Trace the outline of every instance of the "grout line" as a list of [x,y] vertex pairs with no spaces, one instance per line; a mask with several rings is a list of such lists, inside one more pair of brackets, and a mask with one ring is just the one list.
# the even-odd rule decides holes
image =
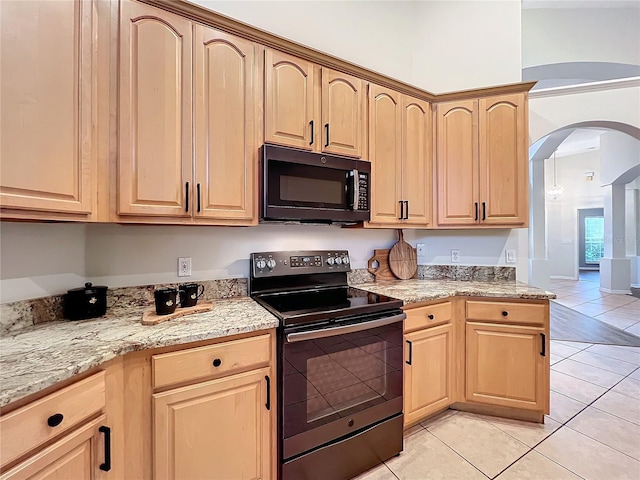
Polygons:
[[[623,376],[630,375],[628,374],[623,374],[609,370],[607,370],[604,368],[599,366],[593,365],[580,361],[581,360],[572,359],[572,361],[594,368],[598,368],[602,370],[607,372],[612,373]],[[637,368],[639,368],[633,364],[619,360],[620,361],[628,364]],[[599,354],[591,352],[594,355],[599,355]],[[557,362],[553,365],[560,363],[562,360],[559,362]],[[557,370],[554,370],[559,372],[559,373],[563,373],[565,372],[560,372]],[[610,359],[612,358],[610,357],[605,357]],[[633,373],[634,370],[629,373]]]

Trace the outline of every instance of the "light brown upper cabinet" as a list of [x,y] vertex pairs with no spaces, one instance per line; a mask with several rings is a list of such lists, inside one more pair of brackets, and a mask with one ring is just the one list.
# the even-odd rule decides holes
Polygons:
[[224,224],[257,224],[256,191],[257,159],[256,120],[260,80],[255,61],[255,46],[252,42],[193,23],[183,18],[147,5],[126,1],[121,3],[119,152],[117,189],[118,220],[163,222],[170,218],[183,223]]
[[444,103],[437,105],[437,224],[443,226],[468,226],[487,225],[525,227],[528,222],[528,197],[527,178],[528,174],[527,137],[527,101],[525,92],[485,98]]
[[431,145],[431,131],[430,126],[431,108],[428,102],[422,101],[376,85],[371,84],[369,90],[369,155],[372,163],[371,226],[428,226],[431,222],[432,170],[430,149]]
[[94,128],[96,110],[96,67],[94,53],[94,3],[90,1],[59,0],[54,2],[41,1],[6,2],[0,0],[0,56],[1,60],[0,75],[2,79],[0,90],[0,166],[2,173],[0,183],[0,196],[1,218],[31,218],[91,221],[91,215],[95,210],[95,194],[96,162]]
[[362,150],[364,126],[364,82],[359,79],[274,50],[265,49],[265,138],[266,142],[321,152],[357,157],[362,157]]

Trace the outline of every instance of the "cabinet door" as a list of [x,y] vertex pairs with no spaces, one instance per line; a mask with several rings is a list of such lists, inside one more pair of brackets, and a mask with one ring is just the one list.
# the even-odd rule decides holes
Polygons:
[[405,364],[404,421],[406,426],[414,423],[434,412],[445,408],[452,403],[451,396],[453,381],[453,336],[451,323],[418,331],[405,335],[406,344],[409,351],[406,355],[410,362]]
[[169,391],[153,395],[154,425],[154,478],[158,479],[269,479],[271,474],[271,412],[264,407],[267,400],[266,376],[271,372],[269,368],[256,370]]
[[276,51],[268,49],[265,52],[265,141],[267,142],[311,150],[320,141],[319,128],[315,110],[315,85],[314,64],[298,58]]
[[433,187],[431,153],[431,108],[428,102],[412,98],[407,96],[403,96],[402,141],[402,198],[405,202],[405,208],[409,211],[405,213],[405,224],[410,224],[426,226],[431,224]]
[[356,157],[362,157],[362,136],[364,129],[364,106],[365,96],[363,92],[364,83],[361,79],[322,67],[322,151],[325,152]]
[[525,409],[543,411],[545,407],[545,372],[546,358],[541,354],[547,351],[543,328],[539,328],[467,322],[466,327],[466,400],[473,402]]
[[191,155],[192,40],[191,23],[183,18],[140,3],[122,1],[121,6],[120,31],[120,68],[118,194],[118,213],[151,216],[190,217],[193,203],[188,200],[191,191],[193,162]]
[[478,223],[479,213],[478,186],[478,113],[477,100],[442,103],[437,106],[437,157],[436,161],[437,189],[437,221],[439,225],[468,225]]
[[0,181],[0,206],[15,209],[80,214],[84,216],[91,213],[93,203],[92,180],[95,170],[93,132],[93,117],[95,111],[93,56],[93,3],[89,1],[60,0],[56,1],[0,1],[0,76],[2,80],[0,90],[0,166],[2,173]]
[[256,218],[255,197],[258,156],[255,131],[255,120],[258,114],[256,107],[256,89],[254,74],[255,62],[254,43],[207,27],[196,25],[194,54],[195,74],[195,129],[196,193],[195,216],[199,217],[231,221],[235,223],[251,224]]
[[401,169],[402,141],[402,114],[401,93],[372,84],[369,88],[369,152],[372,170],[371,203],[371,223],[386,224],[401,224],[400,214],[401,188],[402,184]]
[[480,199],[482,210],[482,223],[512,225],[526,226],[528,218],[528,155],[527,146],[528,138],[526,93],[479,99],[480,151]]
[[104,458],[98,455],[103,455],[104,445],[100,438],[102,434],[98,430],[99,425],[107,418],[103,416],[75,430],[58,441],[3,474],[0,478],[4,480],[25,480],[29,479],[48,480],[64,479],[83,480],[91,480],[101,477],[99,467]]

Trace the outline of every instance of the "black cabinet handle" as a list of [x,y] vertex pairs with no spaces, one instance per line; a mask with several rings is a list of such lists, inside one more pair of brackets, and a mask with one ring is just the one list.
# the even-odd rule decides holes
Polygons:
[[508,316],[508,311],[502,311],[502,316],[504,316],[504,317]]
[[58,413],[53,415],[52,415],[47,419],[47,423],[49,427],[55,427],[61,424],[64,418],[62,414]]
[[326,140],[325,147],[328,147],[330,143],[330,130],[329,123],[327,123],[326,125],[325,123],[326,135]]
[[434,319],[434,315],[433,314],[429,314],[428,317],[428,319],[432,320]]
[[186,191],[185,208],[186,212],[189,212],[189,182],[186,182],[185,191]]
[[270,397],[271,383],[270,378],[269,376],[265,376],[265,378],[267,386],[266,401],[265,406],[267,410],[270,410],[271,404]]
[[310,123],[310,128],[311,136],[310,145],[313,145],[314,141],[314,121],[312,120],[308,123]]
[[479,210],[478,207],[478,202],[475,202],[475,220],[478,221]]
[[404,217],[404,203],[403,201],[399,201],[400,207],[400,215],[398,219],[402,220]]
[[214,358],[213,365],[214,367],[218,367],[220,366],[222,362],[221,363],[221,359],[217,358],[215,360]]
[[201,186],[199,182],[197,185],[197,212],[199,213],[201,210]]
[[541,350],[540,355],[544,357],[545,355],[546,357],[546,336],[544,333],[540,333],[541,337]]
[[111,470],[111,431],[110,427],[104,426],[99,426],[99,432],[104,433],[105,437],[104,438],[104,462],[99,466],[100,470],[107,471],[107,472]]
[[483,221],[486,220],[486,202],[482,202],[483,214],[482,219]]
[[406,364],[411,365],[412,365],[412,342],[408,340],[406,340],[406,342],[409,346],[409,358],[406,362]]
[[405,214],[404,219],[408,219],[409,217],[409,202],[407,201],[405,201]]

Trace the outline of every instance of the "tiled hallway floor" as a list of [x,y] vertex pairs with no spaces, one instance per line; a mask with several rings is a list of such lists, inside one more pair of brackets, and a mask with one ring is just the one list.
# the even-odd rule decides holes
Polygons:
[[555,480],[574,479],[607,480],[640,480],[640,348],[551,341],[551,411],[543,425],[449,410],[406,431],[403,454],[356,478],[360,480],[392,480],[396,479],[435,480],[483,480],[497,478],[501,480]]

